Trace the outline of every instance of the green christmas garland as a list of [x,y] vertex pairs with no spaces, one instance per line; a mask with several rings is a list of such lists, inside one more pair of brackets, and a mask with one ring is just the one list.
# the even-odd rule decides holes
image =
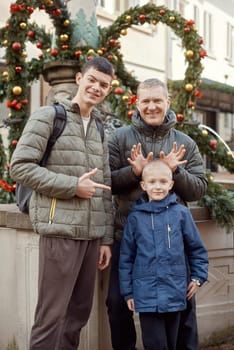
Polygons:
[[[131,8],[116,19],[108,28],[98,28],[100,38],[98,47],[77,47],[74,38],[75,26],[70,17],[65,1],[59,0],[18,0],[10,5],[10,17],[7,21],[5,27],[0,29],[0,46],[6,48],[6,68],[0,77],[0,102],[7,98],[7,106],[10,112],[4,122],[10,126],[9,137],[10,141],[9,152],[10,158],[30,113],[28,109],[29,84],[38,79],[46,62],[58,60],[74,60],[81,67],[86,61],[95,56],[104,56],[112,62],[116,70],[116,78],[113,82],[113,91],[108,98],[113,112],[125,123],[129,123],[135,106],[136,97],[135,95],[138,82],[134,76],[125,69],[121,52],[120,37],[127,35],[127,30],[133,25],[143,26],[146,22],[155,27],[160,22],[170,27],[181,40],[184,51],[184,58],[186,66],[185,77],[179,89],[173,89],[173,83],[169,83],[169,90],[172,96],[172,107],[176,113],[178,122],[178,128],[192,137],[197,143],[202,153],[207,155],[213,163],[223,165],[229,172],[234,172],[234,161],[233,157],[219,140],[214,140],[213,136],[208,134],[206,130],[199,129],[196,124],[191,123],[191,115],[196,106],[196,99],[202,97],[200,90],[201,85],[202,59],[207,55],[203,47],[203,39],[197,32],[194,21],[183,18],[178,12],[171,10],[164,6],[159,6],[149,3],[143,6]],[[219,205],[207,200],[202,202],[208,207],[213,216],[217,215],[219,223],[233,223],[233,196],[222,190],[222,199]],[[43,27],[39,27],[36,23],[30,23],[30,18],[35,9],[46,12],[52,21],[55,29],[55,40]],[[28,41],[34,44],[40,51],[38,58],[27,60],[26,45]],[[220,186],[209,181],[209,192],[219,204]],[[227,200],[230,209],[225,208],[225,213],[222,213],[223,197]],[[8,181],[11,185],[11,192],[15,190],[8,173],[5,189],[7,192]]]

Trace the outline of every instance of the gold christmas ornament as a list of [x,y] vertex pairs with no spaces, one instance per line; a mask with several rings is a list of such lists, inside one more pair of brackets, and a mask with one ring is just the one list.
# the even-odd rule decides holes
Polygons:
[[155,25],[157,25],[158,22],[155,18],[153,21],[152,19],[152,24]]
[[62,42],[66,42],[68,39],[69,38],[67,34],[62,34],[60,35],[60,39]]
[[5,70],[2,74],[3,78],[7,79],[9,75],[10,74],[6,71]]
[[129,14],[127,17],[126,15],[126,20],[127,22],[131,22],[132,18]]
[[188,82],[185,86],[185,90],[188,92],[191,92],[193,89],[193,85],[189,83]]
[[194,56],[194,52],[191,50],[187,50],[186,53],[186,57],[188,58],[192,58]]
[[99,56],[103,55],[103,51],[100,49],[98,50],[97,51],[97,52]]
[[114,87],[118,87],[120,84],[118,80],[116,79],[114,79],[111,84],[113,88]]
[[21,53],[21,57],[26,58],[27,57],[27,53],[28,52],[24,51]]
[[92,55],[96,53],[95,52],[93,49],[89,49],[87,52],[88,55]]
[[208,131],[205,129],[202,130],[202,135],[205,137],[209,136],[208,135]]
[[174,16],[170,16],[169,19],[169,20],[171,23],[175,22],[175,17]]
[[54,6],[54,2],[51,0],[44,0],[44,2],[47,6],[51,7]]
[[120,33],[121,33],[122,36],[126,36],[127,34],[127,30],[126,29],[122,29]]
[[123,94],[122,99],[124,102],[128,102],[129,98],[127,95],[124,95]]
[[70,21],[69,20],[65,20],[63,23],[64,26],[66,27],[70,25]]
[[4,47],[8,46],[8,40],[4,40],[3,42],[3,46],[6,46]]
[[22,93],[22,88],[19,86],[14,86],[12,89],[12,93],[17,96],[21,95]]
[[27,25],[25,22],[21,22],[19,25],[21,29],[26,29]]

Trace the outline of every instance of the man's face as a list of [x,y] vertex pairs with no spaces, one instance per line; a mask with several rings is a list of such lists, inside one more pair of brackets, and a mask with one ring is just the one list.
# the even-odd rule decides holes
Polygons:
[[106,96],[110,93],[111,89],[111,85],[112,77],[95,69],[92,67],[83,74],[77,72],[76,82],[79,87],[77,95],[80,102],[84,103],[90,106],[96,105],[102,102]]
[[158,126],[162,124],[167,110],[169,106],[169,102],[167,96],[166,98],[165,92],[161,86],[154,86],[149,88],[140,88],[138,91],[137,107],[139,111],[141,116],[147,124],[154,126]]

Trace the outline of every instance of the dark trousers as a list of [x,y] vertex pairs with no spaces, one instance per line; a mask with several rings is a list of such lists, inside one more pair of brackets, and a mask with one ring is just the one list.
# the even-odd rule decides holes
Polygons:
[[[129,310],[125,301],[120,293],[119,284],[119,274],[118,270],[120,249],[120,242],[115,241],[112,247],[112,257],[108,292],[106,304],[107,306],[109,320],[111,335],[112,346],[113,350],[134,350],[136,346],[136,334],[133,317],[133,313]],[[198,341],[198,336],[196,316],[196,311],[195,298],[192,298],[187,304],[187,309],[182,312],[180,325],[179,328],[177,350],[199,350]]]
[[134,350],[136,343],[136,334],[133,316],[133,312],[128,309],[127,304],[123,298],[120,293],[119,284],[119,274],[118,270],[120,249],[120,242],[115,241],[112,247],[112,251],[111,268],[110,274],[108,294],[106,303],[107,307],[111,334],[112,348],[115,350]]
[[179,327],[180,317],[181,312],[175,312],[173,313],[141,313],[139,314],[142,336],[143,345],[145,350],[176,350],[176,345]]
[[38,300],[35,315],[35,321],[31,331],[30,350],[77,350],[79,343],[81,329],[87,322],[91,311],[98,260],[99,248],[99,240],[85,241],[58,238],[40,237],[39,250],[39,271],[38,294]]

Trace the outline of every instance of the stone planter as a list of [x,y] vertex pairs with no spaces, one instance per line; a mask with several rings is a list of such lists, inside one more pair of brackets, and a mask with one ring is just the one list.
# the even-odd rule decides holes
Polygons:
[[80,71],[80,67],[77,61],[73,61],[69,60],[63,61],[57,60],[59,61],[54,61],[48,62],[44,65],[43,72],[43,77],[46,82],[48,82],[51,87],[48,94],[46,98],[46,104],[50,105],[54,103],[59,97],[65,97],[71,99],[76,94],[77,88],[75,77],[76,77],[76,73]]

